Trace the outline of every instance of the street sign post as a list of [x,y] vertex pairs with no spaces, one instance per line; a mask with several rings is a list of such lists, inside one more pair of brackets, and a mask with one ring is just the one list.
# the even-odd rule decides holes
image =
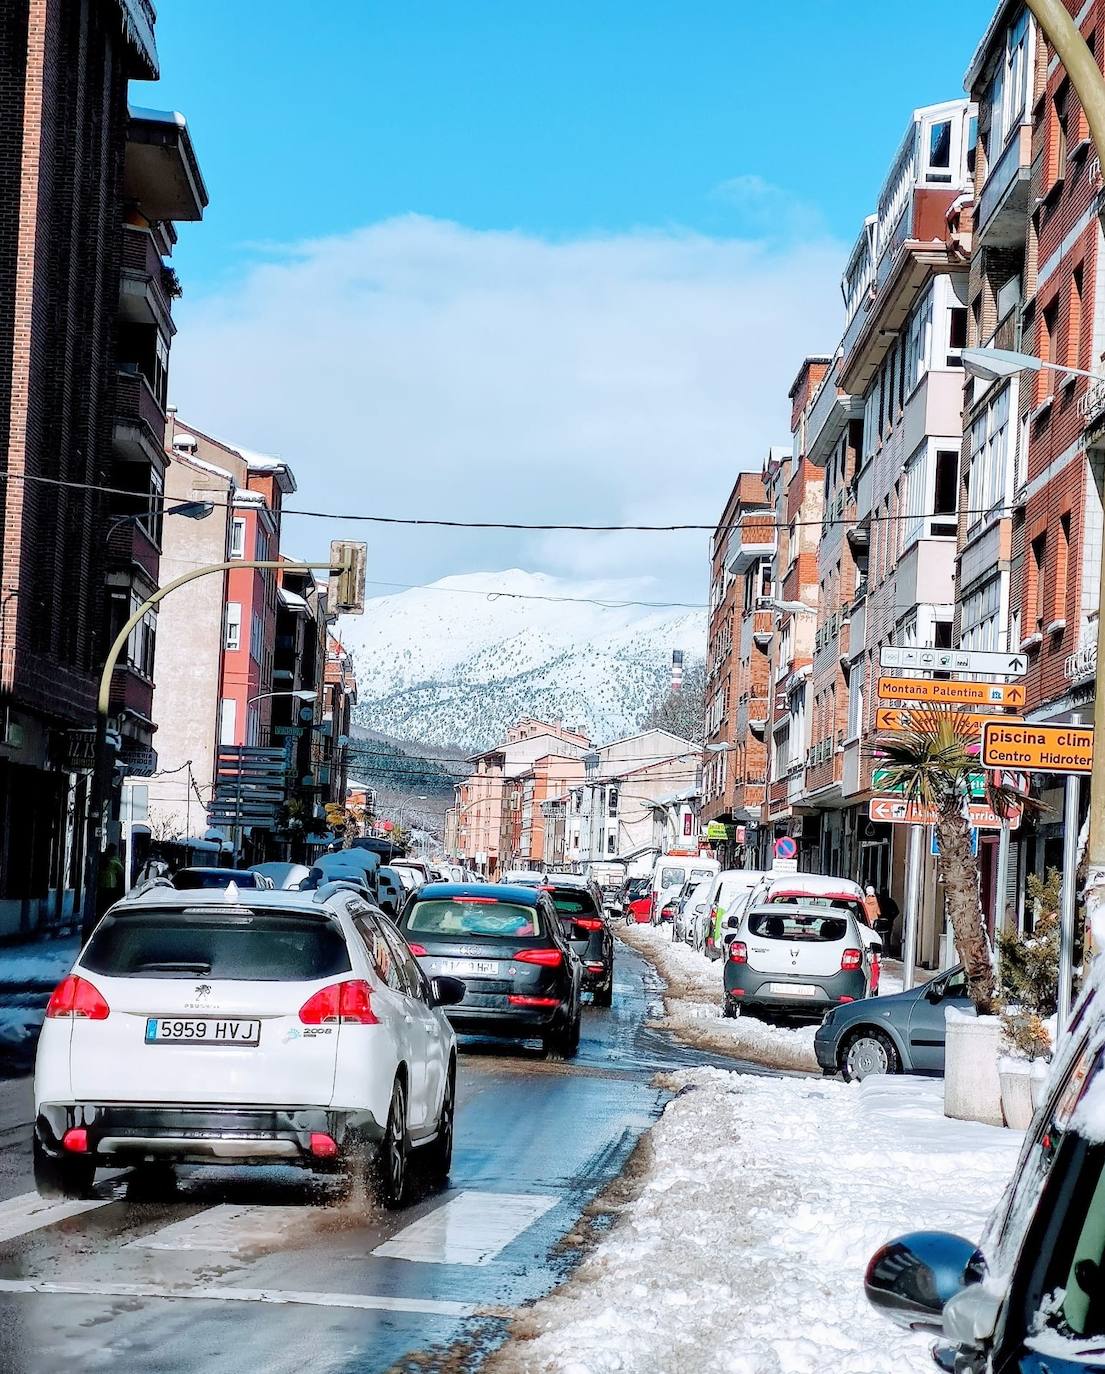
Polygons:
[[980,706],[1021,707],[1025,700],[1025,688],[1016,684],[995,684],[977,681],[879,677],[876,693],[881,700]]
[[1094,730],[1092,726],[1058,725],[1037,725],[1015,720],[1005,721],[988,719],[982,729],[982,766],[1033,772],[1072,774],[1091,773],[1094,747]]
[[[916,707],[878,707],[875,714],[875,728],[877,732],[892,733],[903,733],[931,728],[934,720],[940,718],[941,709],[931,705]],[[950,712],[945,713],[951,722],[957,736],[964,739],[977,739],[980,732],[986,724],[1021,726],[1024,722],[1018,717],[989,716],[962,711]]]
[[880,667],[926,671],[971,672],[1018,677],[1027,674],[1028,662],[1027,655],[1019,653],[999,653],[990,651],[923,648],[902,648],[884,645],[880,651]]
[[[875,797],[869,801],[869,818],[873,821],[892,824],[923,825],[935,824],[938,817],[938,809],[909,803],[898,797]],[[982,803],[970,803],[967,809],[967,819],[970,826],[982,829],[1000,829],[1003,819],[987,805]],[[1007,818],[1011,827],[1016,828],[1020,821],[1020,810],[1012,812]]]

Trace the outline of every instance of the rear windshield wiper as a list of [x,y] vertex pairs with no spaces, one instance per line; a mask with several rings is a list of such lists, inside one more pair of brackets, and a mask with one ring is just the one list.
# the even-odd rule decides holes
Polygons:
[[155,961],[140,964],[133,967],[132,972],[188,972],[203,975],[209,974],[211,969],[211,963],[199,961]]

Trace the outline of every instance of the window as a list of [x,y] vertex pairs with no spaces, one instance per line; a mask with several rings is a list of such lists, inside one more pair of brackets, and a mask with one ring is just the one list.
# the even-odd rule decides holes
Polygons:
[[933,291],[931,285],[909,315],[904,331],[906,355],[905,370],[905,386],[907,395],[912,392],[930,365],[933,312]]
[[1006,316],[1020,304],[1022,297],[1022,287],[1020,275],[1015,275],[1003,283],[998,289],[996,295],[996,314],[999,322],[1004,320]]
[[238,651],[241,647],[241,634],[242,608],[240,603],[227,603],[225,627],[225,650],[230,651]]
[[952,127],[950,119],[931,123],[928,129],[925,181],[949,184],[952,180],[951,165]]
[[1070,106],[1070,85],[1068,77],[1060,85],[1054,97],[1055,135],[1055,183],[1061,182],[1066,177],[1069,143],[1068,132],[1068,122]]
[[995,164],[1009,135],[1024,119],[1028,100],[1030,64],[1028,50],[1029,38],[1028,13],[1024,9],[1007,32],[1004,60],[999,62],[986,97],[986,103],[990,110],[990,129],[988,141],[988,160],[991,167]]
[[617,815],[619,799],[619,791],[617,787],[610,787],[608,790],[608,812],[609,816],[614,817]]
[[613,833],[609,833],[607,839],[607,850],[608,854],[614,854],[616,851],[616,835]]
[[[938,450],[936,454],[933,507],[933,516],[956,516],[957,510],[959,453],[954,450]],[[949,522],[931,522],[932,535],[953,535],[957,532],[954,519]]]
[[982,515],[1006,504],[1009,497],[1011,388],[1007,386],[989,402],[985,410],[977,416],[971,430],[967,483],[968,526],[975,524]]
[[[1083,309],[1083,294],[1084,272],[1083,264],[1079,264],[1073,271],[1069,314],[1066,359],[1069,366],[1082,367],[1081,359],[1082,349],[1081,340]],[[1073,376],[1067,379],[1073,381]]]
[[260,664],[262,661],[261,656],[263,649],[262,618],[259,612],[254,611],[251,616],[251,639],[249,647],[254,660]]
[[246,523],[243,517],[235,517],[231,523],[230,558],[245,558],[245,531]]
[[1032,570],[1034,577],[1034,589],[1035,621],[1037,630],[1043,627],[1046,610],[1046,596],[1045,573],[1047,536],[1046,532],[1039,535],[1031,544]]
[[1052,620],[1057,622],[1065,619],[1069,562],[1068,563],[1071,517],[1069,511],[1060,518],[1054,569],[1050,579],[1054,592],[1053,613]]
[[220,703],[219,718],[219,742],[223,745],[230,745],[236,743],[236,700],[232,698],[223,698]]
[[[967,340],[967,309],[956,305],[949,310],[949,352],[959,350],[966,346]],[[949,355],[949,366],[958,366],[958,355],[954,359]]]
[[944,649],[951,648],[953,624],[951,620],[935,620],[933,626],[933,647]]
[[960,647],[966,650],[998,651],[1002,649],[1001,612],[1002,595],[1001,588],[1001,575],[990,579],[977,589],[961,599]]

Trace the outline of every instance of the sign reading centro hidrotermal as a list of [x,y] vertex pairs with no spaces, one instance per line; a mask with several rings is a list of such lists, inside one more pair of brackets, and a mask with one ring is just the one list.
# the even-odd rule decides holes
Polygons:
[[884,668],[910,669],[923,671],[976,672],[1007,676],[1024,676],[1027,672],[1028,662],[1027,655],[1015,652],[1003,653],[989,651],[927,648],[906,648],[883,646],[880,651],[880,666]]

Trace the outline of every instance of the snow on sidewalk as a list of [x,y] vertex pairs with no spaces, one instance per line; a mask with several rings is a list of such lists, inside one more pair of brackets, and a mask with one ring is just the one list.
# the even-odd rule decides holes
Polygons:
[[0,1074],[28,1071],[49,994],[69,970],[77,956],[79,942],[75,936],[61,940],[45,940],[10,946],[0,946]]
[[931,1370],[927,1336],[904,1332],[879,1316],[864,1298],[862,1280],[868,1258],[882,1243],[906,1231],[935,1227],[977,1238],[1012,1169],[1021,1134],[942,1117],[942,1081],[880,1077],[860,1085],[699,1069],[677,1075],[682,1091],[651,1132],[652,1156],[640,1191],[599,1246],[563,1287],[520,1318],[512,1341],[488,1364],[489,1374],[667,1374],[706,1368],[726,1374],[906,1374]]
[[819,1072],[813,1046],[816,1024],[778,1025],[747,1013],[733,1020],[723,1017],[722,968],[720,961],[711,961],[685,944],[672,942],[670,926],[620,926],[614,928],[627,944],[654,964],[666,983],[665,1004],[668,1016],[664,1026],[685,1042],[773,1067]]

